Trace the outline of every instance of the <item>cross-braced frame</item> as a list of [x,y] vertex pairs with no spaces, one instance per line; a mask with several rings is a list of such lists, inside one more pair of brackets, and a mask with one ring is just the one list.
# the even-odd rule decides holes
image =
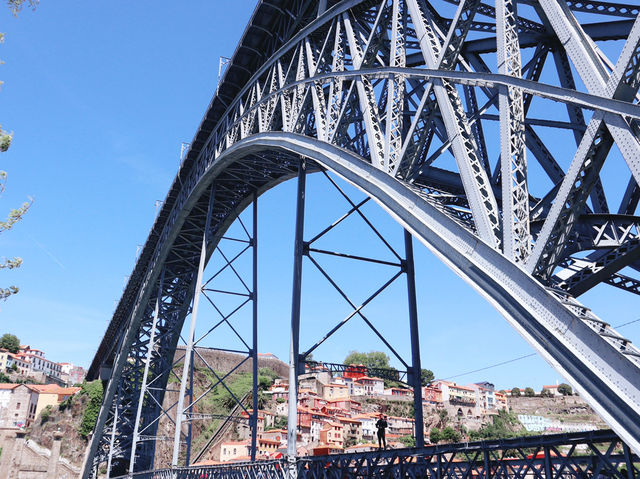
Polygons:
[[[90,376],[110,378],[89,456],[91,463],[113,456],[129,458],[157,302],[157,339],[148,365],[156,384],[146,392],[142,415],[161,405],[169,373],[162,373],[173,359],[181,326],[191,307],[210,197],[214,193],[209,236],[212,249],[253,197],[298,174],[300,158],[307,159],[307,170],[328,169],[358,187],[390,213],[399,223],[481,293],[538,352],[557,369],[635,451],[640,451],[640,351],[575,298],[595,287],[609,285],[637,295],[640,249],[636,215],[640,198],[639,86],[640,23],[636,5],[603,1],[529,0],[326,0],[275,0],[259,3],[165,201],[90,370]],[[155,442],[147,441],[145,457],[149,462]]]

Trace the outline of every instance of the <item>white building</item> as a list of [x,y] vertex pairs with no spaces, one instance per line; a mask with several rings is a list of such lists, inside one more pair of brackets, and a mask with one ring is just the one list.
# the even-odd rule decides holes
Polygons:
[[581,432],[597,430],[598,426],[592,423],[576,422],[566,422],[551,419],[546,417],[535,415],[518,415],[518,419],[528,431],[535,432],[546,432],[557,433],[564,432],[568,433],[573,432]]

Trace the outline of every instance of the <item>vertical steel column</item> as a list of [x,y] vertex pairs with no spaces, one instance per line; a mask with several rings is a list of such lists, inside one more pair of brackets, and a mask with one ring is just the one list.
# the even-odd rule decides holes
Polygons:
[[190,326],[185,352],[183,370],[181,380],[176,417],[173,454],[171,463],[174,468],[178,465],[178,458],[180,446],[181,431],[184,413],[184,398],[186,391],[186,385],[190,369],[195,336],[195,332],[199,303],[202,287],[202,280],[206,257],[207,240],[214,197],[214,189],[212,185],[207,215],[203,232],[201,249],[197,276],[195,284]]
[[482,479],[491,479],[490,466],[490,459],[489,452],[486,448],[484,451],[484,478]]
[[404,263],[407,280],[407,290],[409,311],[410,331],[411,338],[412,370],[410,381],[413,388],[414,399],[415,429],[416,447],[424,447],[424,428],[422,402],[420,347],[416,295],[414,262],[412,238],[411,234],[406,230],[404,230],[405,252],[405,259]]
[[[193,398],[194,370],[194,350],[191,351],[191,356],[189,372],[190,377],[189,386],[189,405],[187,410],[190,415],[192,411]],[[187,426],[188,429],[187,434],[187,444],[185,464],[186,466],[190,465],[191,446],[192,434],[192,422],[193,421],[189,420]]]
[[256,460],[257,425],[258,419],[258,332],[257,328],[258,314],[258,254],[257,250],[258,242],[258,197],[257,190],[254,190],[253,197],[253,230],[252,245],[253,249],[252,253],[253,266],[252,305],[253,309],[252,313],[253,339],[252,349],[253,379],[253,398],[252,400],[253,408],[250,427],[251,427],[251,451],[250,456],[252,461]]
[[545,479],[553,479],[553,468],[551,462],[551,454],[550,447],[545,445],[544,448],[544,459]]
[[626,443],[622,442],[622,444],[625,460],[627,471],[627,479],[633,479],[634,477],[634,466],[633,462],[631,458],[632,455],[629,447]]
[[147,391],[148,376],[152,353],[153,351],[158,318],[159,316],[159,306],[162,295],[164,276],[164,268],[160,276],[157,296],[152,323],[145,361],[141,390],[137,409],[132,442],[129,469],[130,474],[134,473],[135,455],[137,446],[141,415],[145,396]]
[[301,157],[298,175],[297,202],[296,207],[296,222],[294,252],[294,257],[291,328],[290,355],[289,359],[288,414],[288,441],[287,452],[289,464],[289,475],[294,478],[297,474],[295,462],[297,450],[296,440],[297,436],[297,383],[299,359],[299,333],[301,306],[302,264],[304,249],[304,215],[306,180],[306,159]]
[[107,463],[107,477],[110,477],[112,462],[113,453],[115,441],[115,432],[117,427],[118,415],[118,411],[120,400],[120,388],[118,388],[117,396],[115,402],[115,406],[114,415],[111,434],[110,439],[109,449]]

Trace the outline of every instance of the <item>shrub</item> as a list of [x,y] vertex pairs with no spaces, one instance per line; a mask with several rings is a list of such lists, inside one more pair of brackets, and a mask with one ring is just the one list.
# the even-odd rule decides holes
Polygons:
[[52,410],[52,406],[48,404],[42,411],[40,415],[41,423],[42,424],[46,423],[49,419],[51,415]]
[[448,442],[459,442],[461,438],[461,437],[460,433],[449,426],[446,426],[442,431],[442,439]]
[[93,430],[96,424],[103,398],[103,386],[101,380],[95,380],[95,381],[83,383],[81,393],[79,394],[87,395],[89,398],[78,433],[85,438],[89,436]]
[[415,437],[414,437],[410,435],[407,435],[400,437],[399,440],[401,442],[405,445],[405,447],[411,448],[416,446],[416,442]]
[[571,386],[565,383],[561,383],[558,387],[558,392],[560,393],[564,396],[568,396],[572,395],[572,390]]

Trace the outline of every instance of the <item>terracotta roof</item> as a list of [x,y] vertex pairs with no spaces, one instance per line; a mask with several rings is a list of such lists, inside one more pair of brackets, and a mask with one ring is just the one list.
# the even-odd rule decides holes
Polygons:
[[356,423],[360,423],[361,422],[354,418],[342,417],[338,419],[342,422]]
[[75,387],[63,388],[56,384],[48,384],[46,385],[28,385],[29,388],[41,394],[47,394],[70,395],[74,395],[82,389],[79,387]]
[[265,438],[258,438],[258,442],[262,443],[273,444],[280,444],[280,441],[278,440],[273,440]]
[[474,389],[469,387],[457,385],[452,385],[451,388],[462,389],[462,390],[475,391]]
[[0,390],[12,390],[21,385],[22,384],[4,383],[0,383]]
[[221,444],[223,445],[249,445],[250,441],[251,440],[245,440],[243,441],[228,441]]
[[370,448],[372,447],[377,449],[378,447],[378,445],[373,443],[367,443],[363,444],[357,444],[353,446],[348,447],[347,449],[355,449]]

